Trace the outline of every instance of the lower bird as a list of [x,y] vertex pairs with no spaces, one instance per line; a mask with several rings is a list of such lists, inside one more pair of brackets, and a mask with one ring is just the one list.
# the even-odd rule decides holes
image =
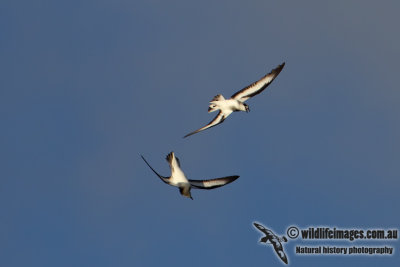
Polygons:
[[284,236],[281,238],[274,234],[271,230],[266,228],[262,225],[255,222],[254,221],[254,226],[259,230],[265,234],[265,236],[261,238],[260,242],[265,243],[270,242],[268,243],[273,245],[274,249],[278,256],[284,263],[288,264],[288,260],[286,255],[283,249],[282,243],[280,242],[287,242],[287,238]]
[[168,162],[171,169],[171,177],[166,177],[162,176],[157,172],[153,169],[143,156],[141,156],[144,161],[157,176],[164,182],[172,186],[178,187],[181,194],[186,197],[193,199],[191,195],[191,188],[202,189],[212,189],[223,186],[232,182],[240,177],[236,175],[206,180],[193,180],[187,179],[180,167],[180,163],[179,159],[175,156],[174,152],[170,152],[166,157],[167,162]]
[[199,132],[215,126],[222,123],[232,112],[243,111],[249,112],[250,110],[248,105],[244,102],[254,96],[260,93],[277,77],[284,67],[285,63],[278,66],[269,73],[257,81],[239,91],[232,95],[230,99],[226,99],[220,94],[216,95],[210,102],[208,113],[213,112],[219,110],[219,112],[215,118],[209,123],[207,125],[184,136],[184,138],[190,136]]

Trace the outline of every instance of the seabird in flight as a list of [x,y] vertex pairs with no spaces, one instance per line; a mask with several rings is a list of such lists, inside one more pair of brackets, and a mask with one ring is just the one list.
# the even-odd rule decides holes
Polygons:
[[171,177],[166,177],[162,176],[153,169],[143,156],[141,156],[144,161],[157,176],[164,182],[172,186],[178,187],[181,194],[186,197],[193,199],[190,192],[191,188],[202,189],[212,189],[223,186],[232,182],[236,180],[240,176],[229,176],[225,177],[206,180],[193,180],[187,179],[180,167],[180,163],[179,159],[175,155],[173,151],[166,156],[167,163],[168,162],[171,169]]
[[284,263],[288,264],[288,260],[286,255],[283,250],[283,247],[281,242],[287,242],[287,238],[284,236],[281,238],[274,234],[271,230],[266,228],[260,224],[253,222],[254,226],[259,230],[265,234],[265,236],[261,238],[260,242],[266,243],[269,241],[273,246],[275,251],[279,257]]
[[277,77],[284,67],[285,63],[278,66],[269,73],[257,81],[237,92],[228,99],[226,99],[220,94],[216,95],[210,102],[208,113],[213,112],[219,110],[219,112],[215,118],[209,123],[205,126],[184,136],[184,138],[199,132],[215,126],[221,123],[233,112],[240,111],[244,111],[249,112],[250,110],[248,105],[244,102],[250,98],[260,93]]

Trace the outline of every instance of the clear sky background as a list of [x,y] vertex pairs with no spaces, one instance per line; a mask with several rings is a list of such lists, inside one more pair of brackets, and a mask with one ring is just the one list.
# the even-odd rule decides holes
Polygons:
[[[282,266],[271,247],[257,245],[261,234],[252,227],[252,221],[258,221],[282,236],[290,225],[302,227],[322,225],[343,228],[399,228],[400,112],[399,64],[400,60],[400,1],[347,1],[136,1],[122,0],[104,1],[2,1],[0,9],[0,266]],[[227,97],[261,77],[282,62],[286,62],[285,68],[267,90],[249,101],[251,113],[235,113],[221,125],[185,139],[183,135],[208,123],[215,115],[207,113],[208,101],[219,92]],[[142,161],[140,153],[163,175],[169,176],[169,169],[165,157],[172,150],[181,160],[182,168],[190,179],[211,178],[238,174],[241,178],[225,187],[208,191],[192,190],[193,201],[180,195],[177,188],[170,187],[161,182]],[[300,240],[290,240],[284,247],[292,266],[392,266],[399,263],[399,251],[393,256],[298,256],[293,253],[296,245],[307,245]],[[315,242],[310,244],[388,246],[399,248],[399,242]]]

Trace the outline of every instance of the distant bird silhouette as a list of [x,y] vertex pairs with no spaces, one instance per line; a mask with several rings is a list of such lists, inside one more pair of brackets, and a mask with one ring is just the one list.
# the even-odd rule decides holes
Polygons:
[[249,112],[250,110],[248,105],[244,102],[250,98],[260,93],[277,77],[284,67],[285,63],[283,63],[274,69],[268,74],[263,77],[259,80],[244,88],[233,95],[229,99],[225,99],[221,94],[216,95],[210,102],[208,113],[213,112],[219,110],[219,112],[215,118],[207,125],[184,136],[184,138],[199,132],[215,126],[221,123],[233,112],[240,111],[244,111]]
[[284,263],[288,264],[288,260],[286,255],[283,250],[283,246],[282,246],[281,242],[287,242],[287,239],[284,235],[281,239],[276,235],[269,229],[266,228],[260,224],[256,223],[253,223],[256,228],[265,234],[265,235],[266,236],[261,238],[260,242],[266,243],[269,241],[273,246],[275,251],[279,257]]
[[171,177],[166,177],[162,176],[153,169],[143,156],[141,156],[144,161],[157,176],[164,182],[172,186],[178,187],[180,191],[181,195],[193,199],[190,191],[192,187],[198,189],[212,189],[223,186],[236,180],[240,176],[230,176],[219,178],[212,179],[208,180],[193,180],[187,179],[180,167],[180,163],[179,159],[175,156],[174,152],[170,152],[167,156],[166,159],[171,169]]

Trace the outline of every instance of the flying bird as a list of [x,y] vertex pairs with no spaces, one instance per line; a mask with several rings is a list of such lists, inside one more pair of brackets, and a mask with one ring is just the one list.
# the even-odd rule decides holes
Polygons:
[[274,249],[278,256],[284,263],[288,264],[288,260],[286,255],[283,250],[283,247],[281,242],[287,242],[287,238],[284,236],[281,238],[276,235],[270,230],[259,224],[254,222],[254,226],[259,230],[265,234],[265,236],[261,238],[260,242],[267,243],[268,241],[273,245]]
[[175,156],[174,152],[170,152],[166,157],[166,159],[170,167],[171,171],[171,177],[166,177],[162,176],[154,170],[142,155],[141,156],[144,161],[157,176],[164,182],[172,186],[178,187],[181,194],[186,197],[193,199],[190,192],[191,188],[202,189],[212,189],[223,186],[232,182],[236,180],[240,176],[229,176],[225,177],[206,180],[193,180],[187,179],[180,167],[180,163],[179,159]]
[[219,110],[217,116],[209,123],[205,126],[188,134],[184,136],[184,138],[222,123],[232,112],[243,111],[249,112],[250,110],[248,105],[244,102],[254,96],[262,92],[279,74],[282,70],[285,64],[285,62],[278,66],[269,73],[257,81],[239,91],[232,95],[230,99],[226,99],[220,94],[216,95],[210,102],[208,113],[213,112]]

